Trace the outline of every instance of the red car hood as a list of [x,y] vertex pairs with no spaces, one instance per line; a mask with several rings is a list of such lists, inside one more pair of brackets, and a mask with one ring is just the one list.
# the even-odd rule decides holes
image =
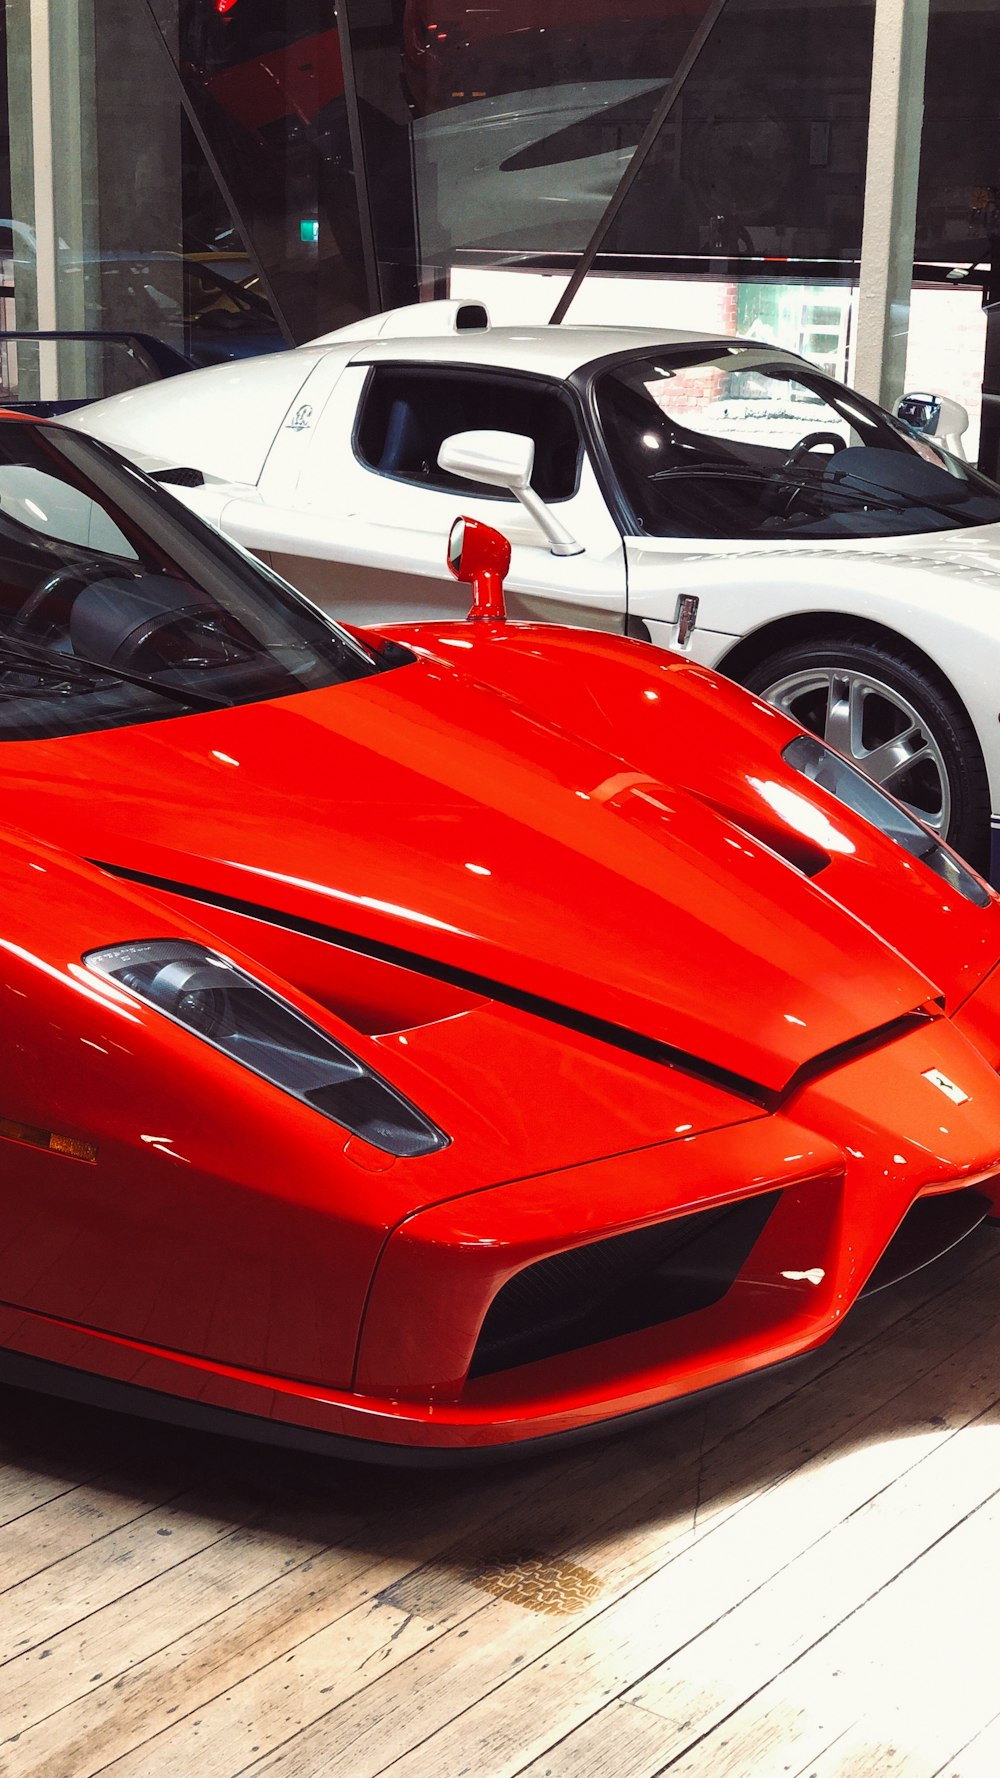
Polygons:
[[278,701],[48,742],[6,744],[6,820],[85,857],[357,935],[629,1029],[774,1091],[807,1061],[924,1003],[938,988],[808,877],[759,845],[690,790],[637,775],[621,757],[574,739],[514,699],[430,659],[374,678]]

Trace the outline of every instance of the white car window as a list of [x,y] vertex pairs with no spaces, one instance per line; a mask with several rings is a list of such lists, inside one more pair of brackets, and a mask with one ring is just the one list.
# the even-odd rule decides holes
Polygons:
[[514,499],[505,491],[488,489],[444,472],[437,463],[439,447],[451,434],[480,429],[507,431],[531,437],[536,447],[532,486],[547,503],[572,498],[578,489],[583,445],[571,399],[562,386],[543,378],[491,373],[453,373],[438,366],[403,366],[376,368],[363,397],[355,441],[356,452],[365,465],[383,475],[443,491],[475,494],[477,498]]

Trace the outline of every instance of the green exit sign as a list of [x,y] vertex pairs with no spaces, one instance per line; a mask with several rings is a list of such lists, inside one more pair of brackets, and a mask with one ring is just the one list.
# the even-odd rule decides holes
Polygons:
[[316,244],[319,239],[319,221],[314,219],[302,219],[300,223],[300,238],[303,243]]

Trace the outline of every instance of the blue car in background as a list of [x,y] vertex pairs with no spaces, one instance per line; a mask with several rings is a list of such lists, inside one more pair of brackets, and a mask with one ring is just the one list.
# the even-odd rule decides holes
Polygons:
[[92,400],[185,371],[281,350],[287,345],[247,255],[235,250],[188,254],[166,251],[81,254],[58,241],[58,278],[79,288],[79,301],[68,306],[90,314],[105,314],[115,323],[105,328],[34,330],[17,327],[17,295],[27,273],[33,283],[36,260],[35,230],[15,219],[0,218],[0,406],[47,416],[59,415]]

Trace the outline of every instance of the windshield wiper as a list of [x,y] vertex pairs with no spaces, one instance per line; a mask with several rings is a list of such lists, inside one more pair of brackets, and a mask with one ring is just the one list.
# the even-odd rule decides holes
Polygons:
[[[676,479],[700,479],[749,482],[765,487],[788,486],[808,492],[819,492],[861,504],[868,498],[863,492],[824,482],[819,484],[789,472],[759,470],[749,466],[732,468],[721,465],[681,465],[655,472],[646,479],[652,482],[661,482]],[[890,501],[882,494],[875,494],[879,504],[891,510],[906,510],[906,505]]]
[[[188,691],[172,685],[166,685],[151,677],[108,666],[79,655],[55,656],[43,650],[33,650],[30,645],[19,641],[12,645],[0,637],[0,659],[40,668],[58,677],[82,681],[87,674],[96,674],[103,678],[121,682],[153,691],[169,700],[204,710],[228,708],[228,701],[212,697],[199,691]],[[86,670],[74,672],[74,668]]]
[[974,516],[960,515],[955,509],[920,495],[910,499],[882,484],[851,475],[852,486],[829,476],[825,470],[812,470],[806,465],[797,465],[791,470],[761,471],[750,466],[732,467],[721,465],[679,465],[655,472],[646,479],[651,482],[662,482],[674,479],[700,479],[727,482],[749,482],[758,486],[772,488],[784,486],[807,493],[821,495],[824,500],[837,501],[903,514],[922,508],[947,519],[957,528],[974,526],[984,521]]
[[[896,493],[903,504],[894,509],[906,511],[922,507],[950,520],[957,526],[975,526],[983,522],[981,518],[957,514],[954,505],[941,503],[921,493],[908,500],[899,490],[893,490],[888,484],[872,481],[851,471],[851,479],[857,486],[862,498],[868,500],[873,492],[876,499],[883,500],[886,493]],[[847,493],[853,491],[845,488],[834,467],[833,474],[833,484],[839,492]],[[831,486],[830,482],[823,482],[826,489]]]

